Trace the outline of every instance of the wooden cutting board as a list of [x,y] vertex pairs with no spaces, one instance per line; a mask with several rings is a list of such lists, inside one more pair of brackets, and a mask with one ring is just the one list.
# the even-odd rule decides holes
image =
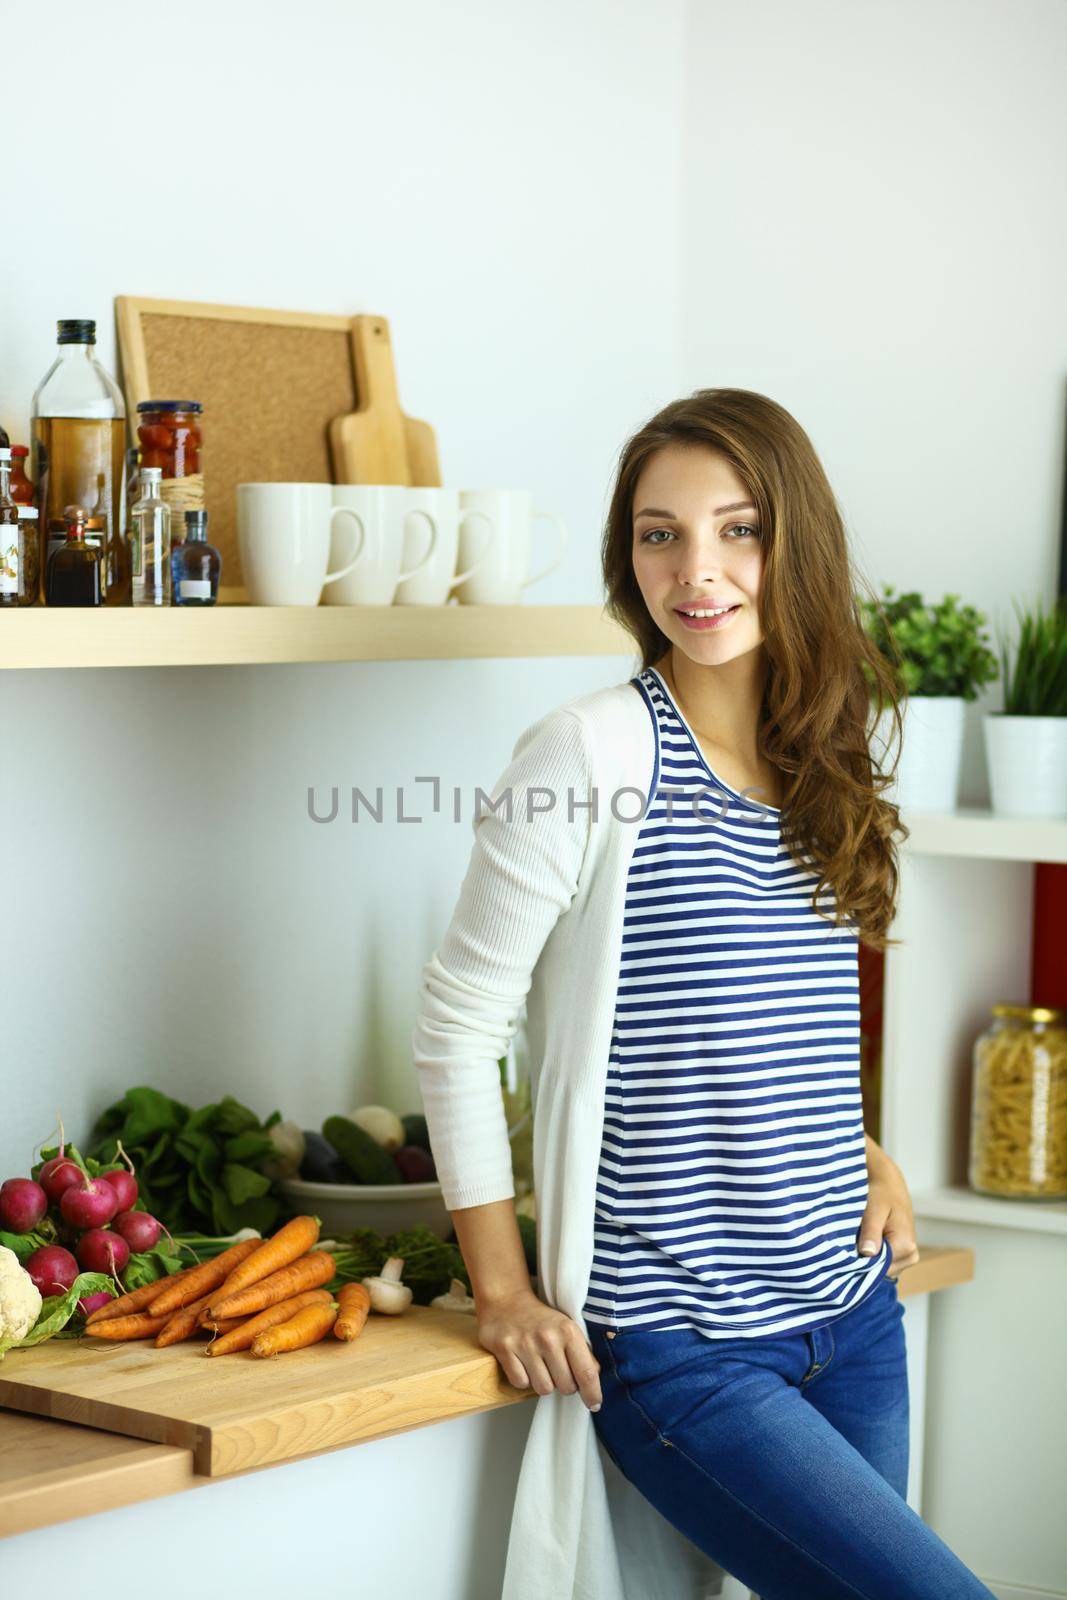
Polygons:
[[429,423],[407,417],[400,408],[394,359],[388,320],[380,315],[363,315],[352,318],[350,340],[359,406],[355,411],[336,417],[330,424],[330,444],[335,482],[441,486],[441,478],[435,432]]
[[496,1358],[478,1343],[474,1317],[430,1307],[413,1306],[398,1318],[372,1314],[359,1338],[347,1344],[332,1337],[308,1349],[265,1360],[243,1353],[208,1359],[201,1340],[157,1350],[149,1340],[115,1344],[87,1339],[51,1342],[23,1351],[11,1350],[0,1364],[0,1405],[192,1450],[196,1472],[216,1476],[329,1448],[393,1434],[428,1423],[529,1398],[534,1391],[513,1389],[505,1380]]

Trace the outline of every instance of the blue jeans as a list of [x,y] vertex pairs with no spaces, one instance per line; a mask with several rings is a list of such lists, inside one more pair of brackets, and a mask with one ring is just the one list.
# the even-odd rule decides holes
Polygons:
[[884,1274],[856,1305],[827,1324],[798,1334],[712,1339],[693,1329],[607,1328],[589,1323],[590,1342],[601,1367],[602,1408],[592,1416],[599,1440],[622,1473],[663,1516],[727,1571],[767,1600],[993,1600],[989,1591],[907,1503],[909,1398],[903,1316],[896,1280]]

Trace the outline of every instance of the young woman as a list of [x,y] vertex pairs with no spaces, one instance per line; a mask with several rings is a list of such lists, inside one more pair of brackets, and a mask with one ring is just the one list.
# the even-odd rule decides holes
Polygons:
[[[864,633],[843,521],[809,438],[782,406],[747,390],[708,389],[664,408],[623,449],[602,545],[608,610],[636,639],[643,666],[627,683],[579,696],[526,729],[489,800],[449,932],[425,969],[413,1042],[435,1159],[474,1289],[479,1337],[513,1386],[539,1394],[520,1474],[504,1588],[505,1600],[699,1598],[722,1567],[768,1600],[974,1600],[991,1594],[907,1504],[909,1402],[898,1272],[919,1259],[907,1182],[863,1128],[859,1075],[858,940],[884,950],[898,894],[895,835],[907,835],[867,746],[872,704],[895,704],[896,677]],[[497,1067],[525,1002],[531,1053],[539,1295],[534,1293],[520,1248]]]

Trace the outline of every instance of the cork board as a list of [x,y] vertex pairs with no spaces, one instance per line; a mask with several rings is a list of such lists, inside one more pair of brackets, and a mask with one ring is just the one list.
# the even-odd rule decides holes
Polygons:
[[223,556],[219,603],[247,601],[241,573],[236,521],[236,485],[241,482],[333,482],[328,424],[335,418],[357,409],[357,395],[350,339],[351,317],[116,297],[116,316],[131,445],[136,443],[137,404],[147,399],[194,399],[203,403],[203,461],[205,504],[209,513],[209,538]]

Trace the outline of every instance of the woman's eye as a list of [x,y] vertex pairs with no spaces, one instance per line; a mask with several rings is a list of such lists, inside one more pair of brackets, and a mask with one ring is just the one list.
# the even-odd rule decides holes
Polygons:
[[[740,532],[759,539],[759,530],[755,525],[741,524],[736,524],[723,531],[730,534]],[[642,537],[642,542],[650,542],[657,544],[664,542],[653,537],[660,533],[673,535],[673,530],[658,528],[647,531]]]

